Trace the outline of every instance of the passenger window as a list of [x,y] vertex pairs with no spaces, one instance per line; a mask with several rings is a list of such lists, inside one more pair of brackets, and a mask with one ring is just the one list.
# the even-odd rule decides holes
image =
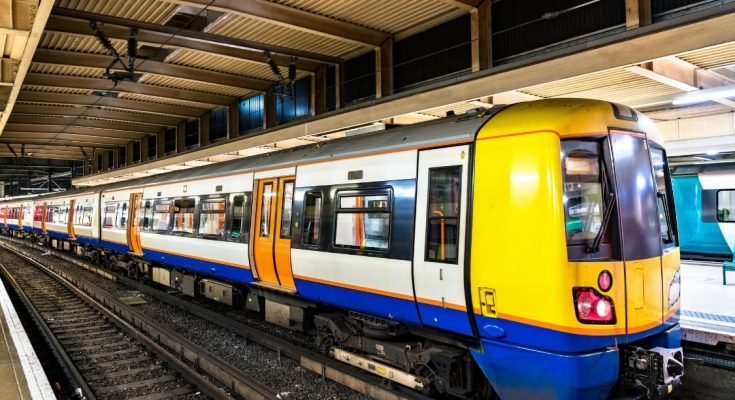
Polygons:
[[174,223],[173,232],[179,233],[190,234],[194,234],[194,222],[195,206],[196,204],[195,199],[180,199],[174,201]]
[[452,166],[450,167],[433,168],[429,170],[426,250],[425,257],[426,261],[440,262],[456,264],[458,259],[459,224],[462,166]]
[[199,234],[206,238],[215,239],[220,239],[224,238],[226,217],[225,208],[225,198],[218,198],[216,199],[209,199],[202,201],[199,226]]
[[152,201],[148,200],[147,199],[144,203],[143,212],[143,217],[140,225],[141,225],[142,229],[146,231],[150,229],[150,225],[152,220],[152,212],[153,210],[152,205]]
[[84,205],[82,209],[82,213],[81,224],[84,226],[91,226],[93,217],[94,209],[93,205],[89,204],[88,205]]
[[270,224],[271,206],[272,198],[275,194],[273,191],[273,185],[270,183],[264,184],[263,188],[261,209],[260,228],[260,232],[259,236],[267,239],[270,235]]
[[159,200],[154,204],[153,209],[153,213],[151,229],[156,232],[167,232],[170,228],[170,222],[171,200]]
[[118,204],[116,218],[116,222],[115,227],[118,229],[124,229],[126,228],[128,209],[128,202],[122,202]]
[[320,192],[309,192],[305,194],[304,207],[304,220],[302,238],[302,243],[306,245],[318,245],[319,241],[321,220],[322,196]]
[[248,194],[232,195],[232,206],[231,227],[228,240],[249,243],[250,215],[250,195]]
[[107,203],[105,210],[103,222],[103,227],[108,228],[112,228],[114,224],[115,218],[116,207],[115,203]]
[[282,214],[280,232],[280,238],[287,239],[291,237],[291,223],[293,196],[294,185],[294,181],[289,181],[284,183],[284,189],[282,209]]
[[352,248],[356,249],[384,251],[388,249],[390,228],[390,197],[388,193],[378,194],[356,194],[352,195],[338,194],[338,203],[335,239],[334,244],[338,247]]
[[719,222],[735,222],[735,190],[721,190],[717,192],[717,218]]

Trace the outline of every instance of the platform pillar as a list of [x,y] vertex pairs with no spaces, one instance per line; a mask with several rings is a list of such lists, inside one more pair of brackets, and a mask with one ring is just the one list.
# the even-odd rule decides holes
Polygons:
[[652,15],[651,0],[625,0],[626,14],[626,29],[628,30],[651,24],[652,22]]

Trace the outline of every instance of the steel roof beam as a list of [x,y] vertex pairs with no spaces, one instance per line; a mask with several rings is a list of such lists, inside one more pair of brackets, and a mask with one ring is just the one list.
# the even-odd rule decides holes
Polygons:
[[137,132],[151,134],[155,134],[161,131],[161,126],[155,125],[147,125],[128,122],[119,122],[108,120],[100,120],[84,118],[33,115],[14,113],[9,120],[7,126],[9,130],[23,130],[11,127],[14,127],[31,124],[41,131],[57,131],[65,127],[70,124],[74,126],[99,128]]
[[30,85],[98,90],[103,91],[132,93],[167,98],[184,100],[212,105],[227,106],[235,101],[235,97],[160,86],[148,85],[139,83],[123,81],[114,86],[111,80],[103,79],[36,73],[29,73],[26,77],[25,84]]
[[18,104],[14,110],[15,113],[28,114],[39,114],[44,116],[79,116],[103,118],[103,119],[133,122],[140,122],[144,118],[147,124],[162,126],[175,126],[183,120],[179,118],[166,117],[158,115],[144,115],[104,109],[81,107],[49,106]]
[[[31,132],[55,134],[71,128],[90,131],[90,127],[86,127],[73,124],[64,124],[62,125],[54,124],[24,123],[26,124],[12,123],[6,124],[6,131],[13,132]],[[149,133],[126,129],[117,129],[104,128],[100,129],[95,129],[95,131],[104,132],[129,132],[144,136],[152,133]],[[100,136],[98,135],[90,135],[93,136]]]
[[[115,137],[88,135],[83,134],[71,133],[34,132],[32,131],[9,131],[6,136],[5,133],[0,139],[5,139],[17,141],[19,143],[24,140],[64,140],[76,142],[86,142],[96,144],[116,145],[118,146],[125,145],[131,141],[131,138],[121,137]],[[28,132],[33,133],[33,136],[29,136]]]
[[355,24],[268,1],[254,0],[173,0],[174,3],[207,8],[228,13],[233,13],[262,20],[268,22],[321,36],[340,40],[363,46],[374,47],[380,46],[388,37],[387,33]]
[[197,117],[203,114],[205,110],[197,108],[125,99],[110,97],[104,97],[93,95],[87,95],[45,92],[37,92],[25,90],[19,94],[18,101],[64,104],[91,106],[95,105],[129,110],[162,114],[178,117]]
[[472,11],[478,8],[479,5],[485,1],[492,1],[490,0],[438,0],[441,2],[460,9],[467,11]]
[[6,133],[17,136],[22,136],[31,137],[38,135],[41,137],[45,137],[50,134],[77,134],[95,137],[104,137],[131,140],[139,140],[147,137],[147,134],[126,131],[106,130],[73,126],[69,126],[56,132],[47,132],[30,130],[20,131],[6,131]]
[[[136,62],[135,72],[160,75],[208,83],[212,83],[264,92],[276,83],[262,79],[223,73],[144,59]],[[112,56],[75,52],[62,50],[38,49],[32,61],[41,63],[96,68],[107,68],[113,60]]]
[[[0,139],[0,143],[8,145],[14,144],[25,145],[32,145],[39,146],[39,148],[44,148],[49,146],[58,147],[78,148],[82,147],[85,148],[110,149],[116,149],[124,145],[120,145],[107,143],[99,143],[83,141],[78,141],[59,139],[23,139],[7,138],[3,135]],[[26,152],[33,152],[33,148],[26,147]]]
[[[337,64],[343,60],[338,58],[310,52],[246,40],[238,39],[196,31],[156,24],[75,10],[59,7],[55,7],[52,12],[52,16],[46,29],[50,31],[58,31],[88,35],[92,34],[87,23],[67,26],[62,19],[56,16],[88,21],[92,20],[104,23],[101,27],[110,38],[119,38],[126,41],[129,34],[129,28],[138,28],[137,38],[139,42],[150,43],[208,51],[203,49],[212,49],[214,53],[223,54],[264,63],[266,59],[262,52],[266,51],[285,56],[276,58],[276,62],[286,67],[290,61],[290,56],[295,56],[302,60],[309,60],[313,62],[331,64]],[[310,70],[316,69],[312,63],[310,68],[306,68],[308,64],[302,63],[301,67]],[[220,51],[223,47],[230,48],[230,51]],[[208,46],[196,45],[197,41]]]

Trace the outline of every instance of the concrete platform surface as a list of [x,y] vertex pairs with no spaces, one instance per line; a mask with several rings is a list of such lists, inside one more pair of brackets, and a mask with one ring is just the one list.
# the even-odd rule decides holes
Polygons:
[[39,360],[29,340],[2,281],[0,281],[0,389],[0,400],[43,400],[56,398]]
[[683,339],[706,344],[715,345],[719,342],[735,344],[735,272],[728,272],[728,286],[722,285],[722,269],[721,264],[682,261],[682,270],[681,320]]

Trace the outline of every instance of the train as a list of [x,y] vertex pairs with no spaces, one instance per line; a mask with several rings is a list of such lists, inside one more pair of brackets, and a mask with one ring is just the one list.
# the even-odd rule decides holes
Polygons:
[[722,163],[720,164],[685,164],[673,166],[672,177],[676,208],[681,233],[680,242],[682,257],[696,260],[719,261],[732,261],[735,247],[735,164]]
[[630,395],[660,399],[677,390],[684,372],[679,321],[680,292],[679,241],[670,173],[662,140],[653,123],[642,114],[624,105],[589,99],[549,99],[475,110],[434,121],[347,137],[267,154],[117,183],[0,203],[0,216],[5,234],[23,237],[85,257],[100,265],[125,271],[129,276],[261,314],[268,322],[311,333],[319,349],[331,357],[383,377],[385,381],[444,398],[475,399],[604,399]]

